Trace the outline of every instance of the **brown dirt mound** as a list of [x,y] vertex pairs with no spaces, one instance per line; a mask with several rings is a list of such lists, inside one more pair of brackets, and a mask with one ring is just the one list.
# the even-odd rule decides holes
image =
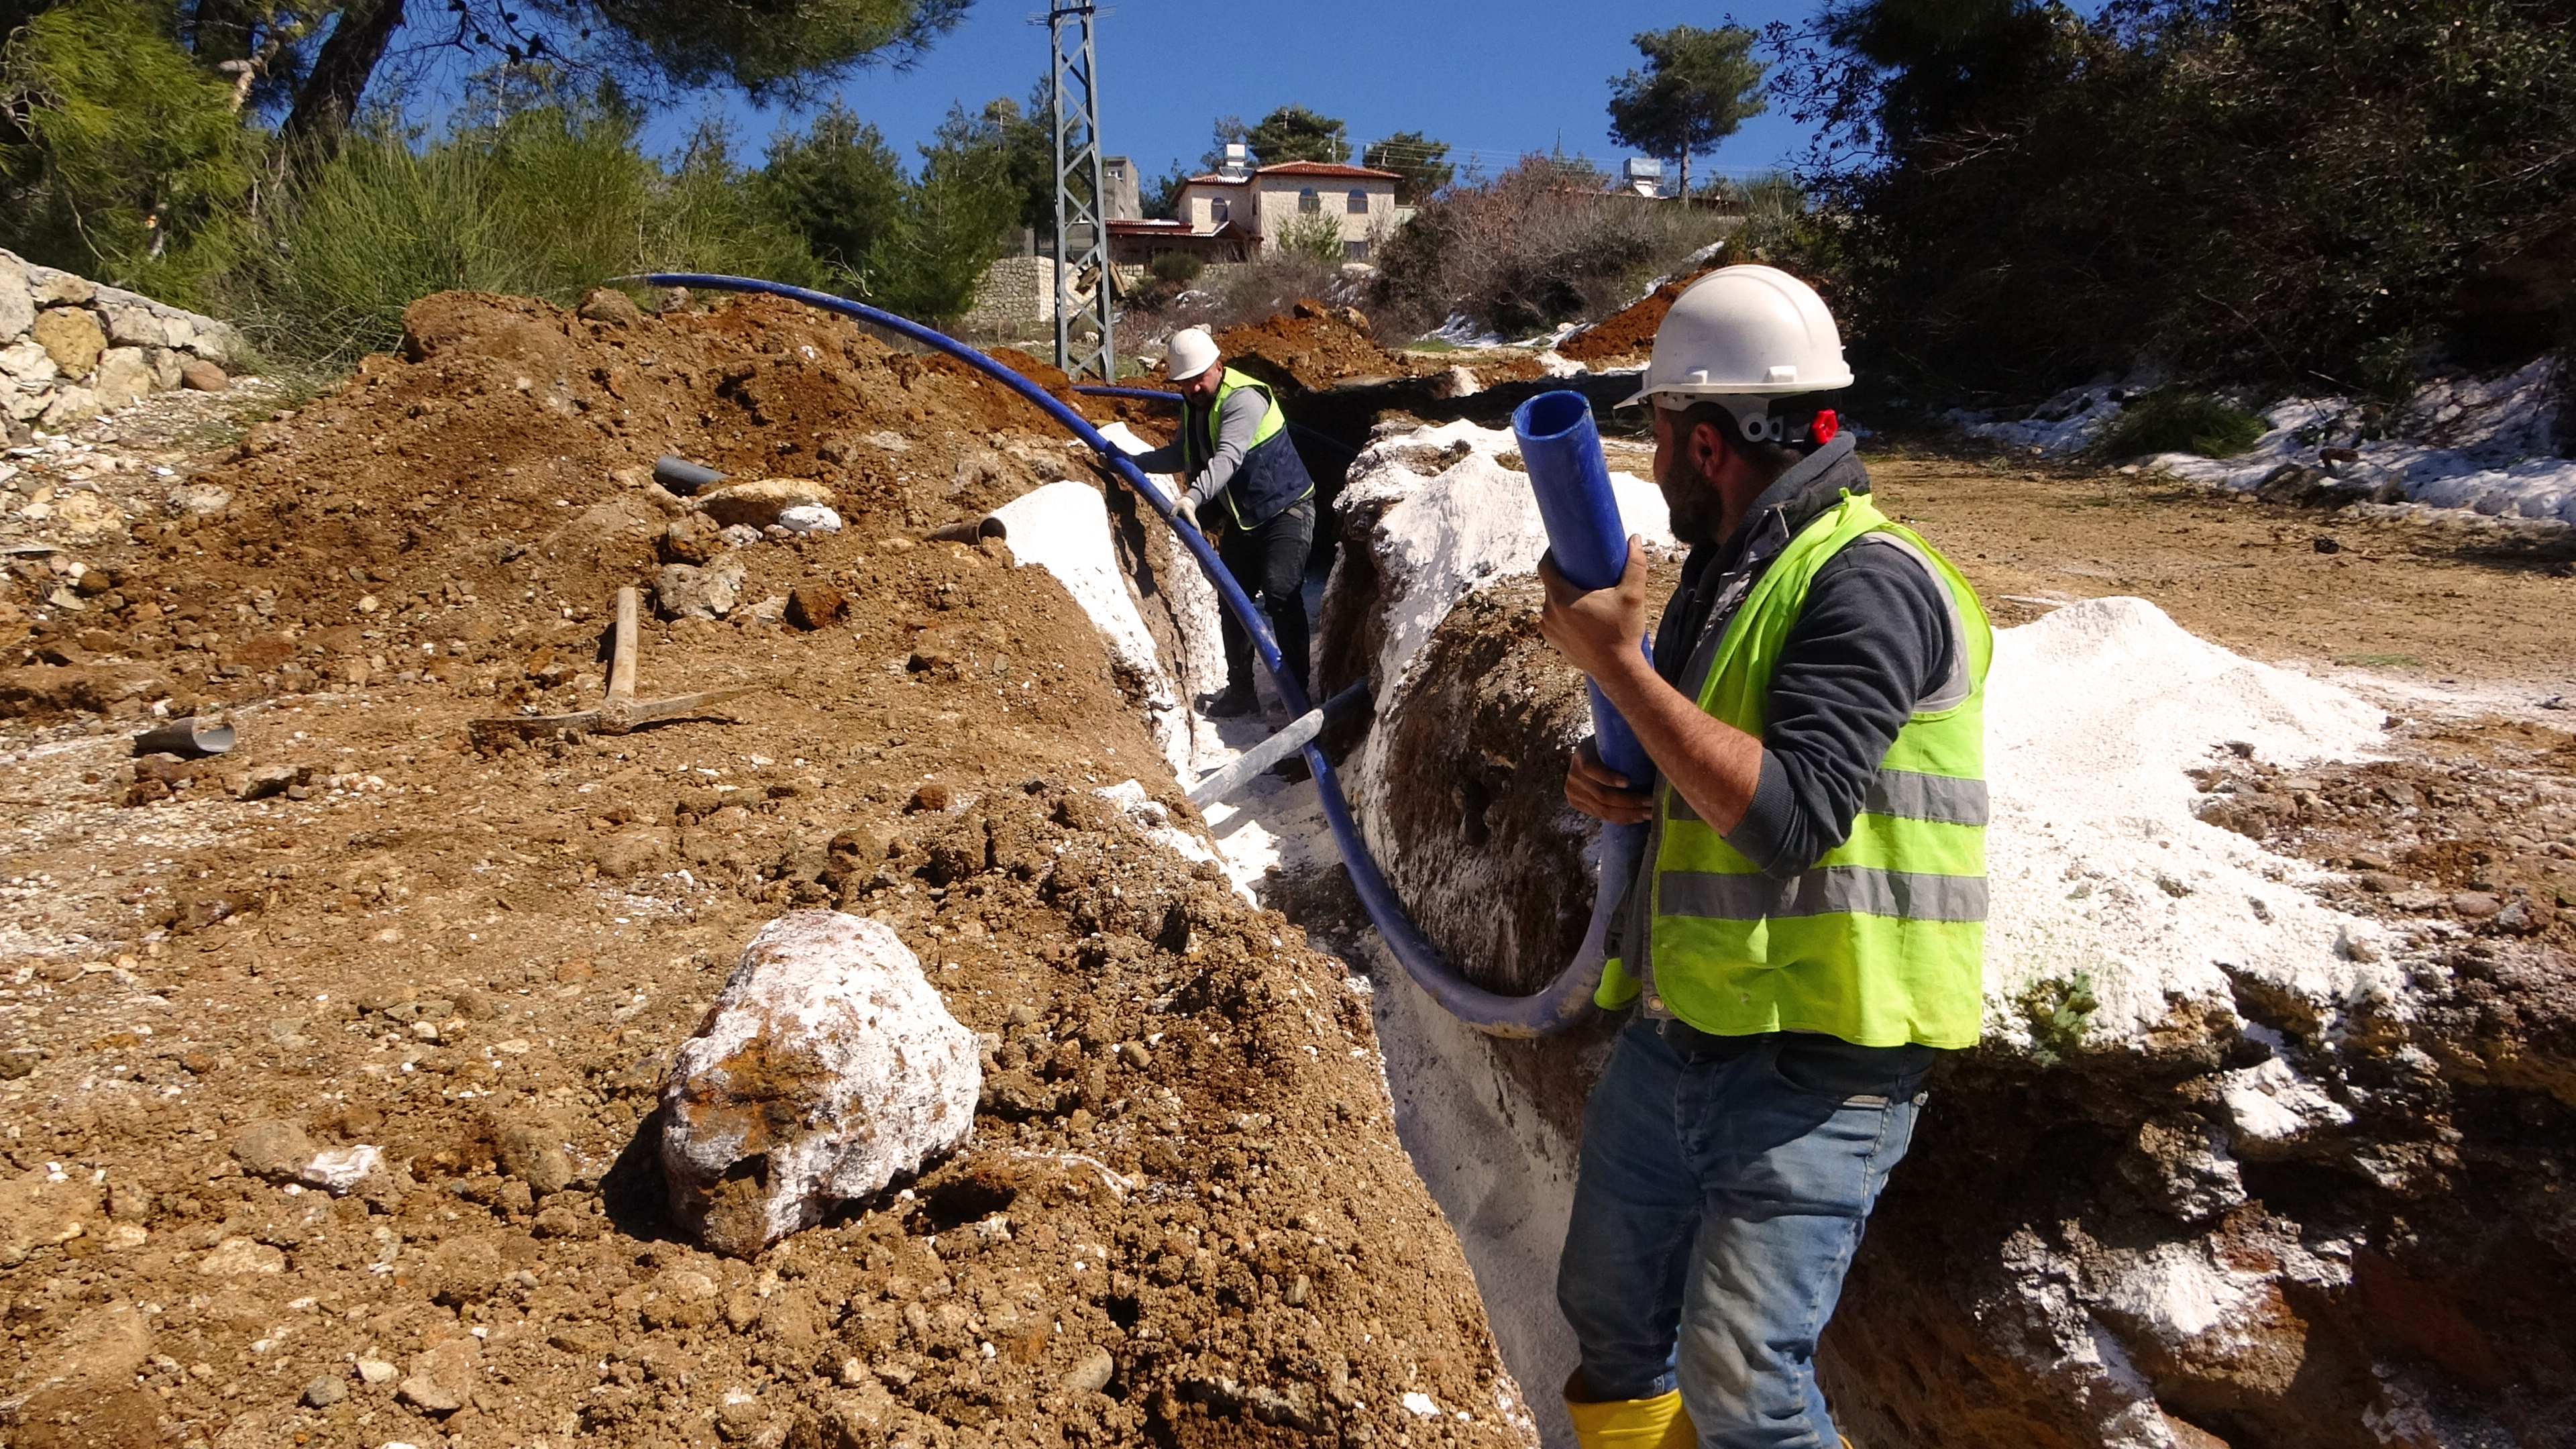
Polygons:
[[[241,747],[200,767],[128,759],[121,727],[0,735],[0,788],[21,810],[6,850],[9,1038],[0,1054],[0,1300],[22,1351],[0,1393],[44,1420],[10,1425],[11,1440],[112,1445],[731,1443],[809,1446],[1525,1442],[1465,1265],[1397,1141],[1362,998],[1293,928],[1162,849],[1093,790],[1134,776],[1175,816],[1192,818],[1080,611],[1042,570],[1011,568],[1005,546],[917,545],[914,536],[1084,466],[1031,407],[946,361],[892,353],[848,324],[770,300],[618,327],[516,299],[445,295],[413,309],[411,359],[373,358],[338,392],[255,433],[199,480],[231,491],[225,512],[97,553],[118,591],[86,614],[101,657],[91,671],[146,661],[209,698],[279,697],[236,710]],[[759,923],[797,906],[832,906],[891,923],[988,1054],[975,1140],[907,1188],[741,1263],[676,1238],[650,1170],[655,1079]],[[820,479],[850,522],[840,534],[742,547],[745,604],[729,620],[647,624],[643,693],[758,685],[721,718],[477,755],[464,722],[527,702],[554,713],[598,699],[608,591],[652,574],[665,519],[632,471],[671,450],[737,474]],[[376,1143],[400,1173],[384,1188],[339,1200],[246,1177],[230,1153],[247,1125],[285,1119],[319,1145]],[[844,593],[848,623],[803,632],[753,600]],[[68,1394],[106,1334],[119,1345],[116,1395]],[[570,1184],[514,1164],[529,1131],[571,1150]],[[279,793],[236,800],[226,781],[266,767]],[[355,1360],[396,1365],[391,1382],[363,1382]]]
[[1070,388],[1073,379],[1066,372],[1020,349],[1001,347],[988,350],[987,355],[1049,391],[1060,395]]
[[1300,302],[1291,312],[1231,328],[1215,339],[1228,362],[1265,381],[1291,384],[1306,391],[1320,391],[1354,379],[1403,377],[1438,368],[1388,352],[1340,310],[1312,300]]
[[1646,297],[1565,340],[1556,350],[1567,359],[1593,363],[1615,359],[1642,358],[1651,351],[1653,340],[1663,318],[1682,291],[1711,269],[1704,269],[1658,287]]

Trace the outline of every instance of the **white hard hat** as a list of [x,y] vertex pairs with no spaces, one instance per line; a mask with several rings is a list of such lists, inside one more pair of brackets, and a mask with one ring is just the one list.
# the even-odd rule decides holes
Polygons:
[[1853,382],[1832,316],[1815,289],[1790,274],[1768,266],[1749,264],[1720,268],[1692,284],[1674,302],[1659,327],[1642,388],[1621,407],[1656,398],[1675,408],[1702,399],[1761,399],[1845,388]]
[[1220,354],[1215,342],[1207,330],[1201,327],[1188,327],[1176,331],[1168,341],[1165,372],[1167,379],[1177,381],[1198,377],[1218,362]]

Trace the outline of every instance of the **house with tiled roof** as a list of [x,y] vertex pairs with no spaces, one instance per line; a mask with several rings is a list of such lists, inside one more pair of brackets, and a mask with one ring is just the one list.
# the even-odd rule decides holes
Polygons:
[[1258,248],[1274,247],[1294,228],[1337,227],[1345,260],[1374,262],[1376,250],[1396,225],[1395,188],[1402,178],[1391,171],[1338,163],[1291,161],[1257,168],[1230,163],[1221,171],[1188,179],[1178,193],[1175,219],[1195,235],[1210,235],[1232,228],[1241,229]]

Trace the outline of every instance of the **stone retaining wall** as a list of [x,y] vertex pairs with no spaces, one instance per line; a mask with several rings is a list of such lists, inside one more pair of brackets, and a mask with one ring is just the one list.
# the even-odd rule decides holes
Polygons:
[[185,386],[217,391],[227,384],[225,368],[246,356],[241,334],[229,324],[31,262],[0,249],[0,417],[11,428],[32,424],[56,431],[123,406],[149,393]]
[[1054,317],[1054,259],[1041,256],[1006,256],[995,261],[979,286],[975,304],[958,325],[961,332],[989,331],[998,332],[1038,324],[1051,324]]

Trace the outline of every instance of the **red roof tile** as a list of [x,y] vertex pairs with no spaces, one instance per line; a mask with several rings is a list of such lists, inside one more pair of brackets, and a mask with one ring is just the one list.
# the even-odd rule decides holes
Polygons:
[[1185,184],[1226,185],[1244,185],[1261,176],[1307,176],[1320,178],[1397,181],[1404,179],[1399,173],[1345,164],[1296,161],[1257,168],[1249,177],[1229,178],[1214,173],[1190,177]]

